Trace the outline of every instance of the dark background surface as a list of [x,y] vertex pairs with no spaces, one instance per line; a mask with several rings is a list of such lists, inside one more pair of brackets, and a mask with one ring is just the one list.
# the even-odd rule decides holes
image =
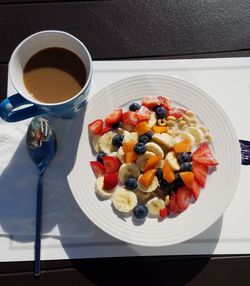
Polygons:
[[[250,1],[244,0],[171,0],[81,1],[0,0],[0,100],[6,96],[7,84],[7,64],[11,54],[17,44],[27,36],[37,31],[49,29],[57,29],[70,32],[86,44],[94,60],[139,59],[158,59],[220,57],[243,57],[250,56]],[[250,285],[250,255],[224,256],[145,257],[102,259],[91,259],[56,261],[42,261],[42,275],[38,281],[33,281],[33,262],[0,263],[0,285],[138,285],[156,285],[160,283],[168,285]]]

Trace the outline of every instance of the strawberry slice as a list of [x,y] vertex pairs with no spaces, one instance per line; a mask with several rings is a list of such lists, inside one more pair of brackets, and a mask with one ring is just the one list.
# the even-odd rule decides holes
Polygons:
[[96,177],[98,177],[104,175],[105,171],[104,165],[98,161],[90,161],[90,165]]
[[219,164],[219,162],[213,157],[212,152],[207,143],[203,143],[196,149],[192,155],[192,160],[206,166],[215,166]]
[[199,196],[200,191],[200,187],[197,181],[195,179],[191,189],[192,193],[193,196],[195,200],[197,200]]
[[205,143],[201,144],[193,153],[192,156],[196,157],[211,156],[212,156],[212,152],[207,143]]
[[186,109],[181,107],[173,107],[171,108],[170,109],[168,115],[169,116],[173,116],[178,119],[179,118],[183,116],[186,112]]
[[106,190],[111,190],[115,188],[118,184],[118,175],[115,173],[108,173],[104,174],[104,183],[103,188]]
[[219,162],[212,156],[208,157],[197,157],[193,158],[193,161],[195,161],[206,166],[215,166],[219,164]]
[[120,162],[118,158],[113,156],[103,156],[103,162],[105,170],[105,173],[115,173],[119,171],[120,166]]
[[138,122],[138,118],[136,112],[130,111],[128,111],[122,114],[122,120],[123,124],[129,125],[136,126]]
[[103,126],[103,121],[100,119],[98,119],[94,121],[89,124],[88,127],[89,131],[93,134],[98,135],[96,134],[101,134]]
[[168,216],[169,214],[169,212],[167,208],[166,207],[162,209],[160,209],[159,216],[162,218],[164,218]]
[[200,186],[203,188],[205,187],[206,178],[208,173],[208,168],[205,166],[197,162],[193,162],[192,165],[192,171],[194,174],[195,179],[199,185]]
[[176,202],[176,193],[174,193],[171,197],[169,203],[169,209],[172,213],[177,214],[181,213],[182,212],[178,206]]
[[160,106],[163,107],[168,111],[170,110],[171,106],[171,101],[167,98],[162,96],[158,96],[157,99],[160,100]]
[[122,109],[117,109],[115,110],[108,115],[105,119],[105,122],[107,125],[108,126],[112,125],[120,121],[122,117]]
[[110,131],[111,129],[111,128],[107,126],[103,126],[102,131],[100,135],[102,135]]
[[147,107],[143,106],[142,105],[140,109],[136,111],[137,117],[139,122],[144,121],[148,121],[150,117],[151,112]]
[[160,105],[161,103],[161,102],[158,98],[154,97],[152,97],[146,96],[148,97],[144,97],[141,104],[146,107],[150,109],[154,109],[153,108]]
[[183,186],[179,188],[176,193],[176,203],[178,207],[181,211],[183,211],[187,209],[190,203],[190,199],[192,195],[192,191],[185,186]]

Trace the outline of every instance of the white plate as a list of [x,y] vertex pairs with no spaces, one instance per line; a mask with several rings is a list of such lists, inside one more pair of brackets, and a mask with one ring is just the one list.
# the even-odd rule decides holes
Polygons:
[[[125,242],[145,246],[165,246],[179,243],[194,237],[208,228],[220,217],[228,206],[236,190],[240,172],[240,150],[239,143],[229,119],[220,106],[202,90],[187,82],[176,78],[159,75],[142,75],[128,78],[117,82],[104,89],[91,98],[86,107],[85,111],[75,119],[67,147],[66,162],[67,177],[73,195],[79,206],[92,222],[109,234]],[[98,118],[103,118],[116,107],[126,106],[136,100],[141,100],[145,95],[156,96],[161,95],[171,98],[175,103],[188,108],[195,112],[200,120],[210,129],[214,139],[212,146],[215,156],[220,163],[215,172],[208,176],[205,189],[201,191],[198,201],[190,206],[186,211],[174,218],[167,218],[162,221],[148,217],[143,224],[139,225],[134,223],[131,216],[123,219],[115,214],[111,206],[111,200],[103,201],[97,198],[94,190],[95,178],[89,164],[95,158],[91,151],[88,133],[88,124]]]

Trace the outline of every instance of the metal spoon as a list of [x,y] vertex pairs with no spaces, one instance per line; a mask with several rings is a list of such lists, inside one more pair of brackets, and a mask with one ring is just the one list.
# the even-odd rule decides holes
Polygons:
[[40,259],[41,237],[41,222],[42,204],[43,182],[43,176],[46,169],[49,164],[54,157],[56,153],[56,149],[57,145],[55,132],[50,122],[46,119],[42,117],[35,117],[30,123],[27,132],[26,139],[27,149],[30,156],[34,162],[37,166],[39,171],[39,178],[37,186],[36,218],[35,245],[35,256],[34,275],[39,277],[40,273]]

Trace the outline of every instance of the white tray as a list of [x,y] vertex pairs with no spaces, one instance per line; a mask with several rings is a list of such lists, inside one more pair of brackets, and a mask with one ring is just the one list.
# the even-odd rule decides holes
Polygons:
[[[226,212],[215,224],[203,233],[193,239],[181,244],[167,247],[151,248],[140,247],[126,244],[109,236],[94,226],[89,234],[78,238],[61,237],[57,238],[43,237],[42,242],[41,260],[76,258],[136,256],[167,255],[235,254],[250,254],[250,229],[247,224],[250,213],[249,203],[250,197],[250,181],[247,175],[250,171],[250,166],[242,166],[241,177],[235,197]],[[220,104],[231,119],[239,139],[250,140],[250,131],[247,126],[250,103],[250,58],[230,58],[226,59],[209,59],[150,61],[112,61],[94,62],[93,84],[90,96],[111,83],[129,76],[143,74],[160,74],[176,76],[192,83],[204,90]],[[28,236],[13,236],[1,235],[0,242],[1,261],[16,261],[33,260],[34,255],[33,244]],[[9,84],[8,90],[9,94],[11,87]]]

